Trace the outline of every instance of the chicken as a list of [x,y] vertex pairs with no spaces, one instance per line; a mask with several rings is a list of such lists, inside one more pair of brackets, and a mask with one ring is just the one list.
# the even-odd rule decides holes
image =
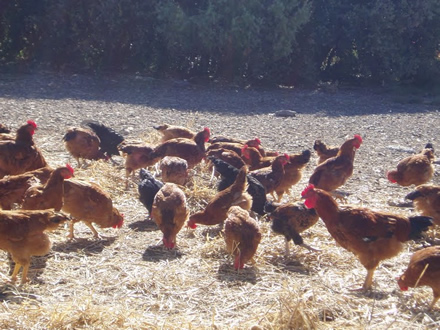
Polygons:
[[30,187],[26,192],[23,200],[22,209],[33,210],[53,209],[56,211],[60,211],[63,205],[64,187],[64,179],[68,179],[74,176],[74,169],[68,164],[64,167],[60,167],[56,169],[51,173],[49,178],[46,183]]
[[246,164],[240,155],[239,155],[235,152],[234,151],[223,148],[218,148],[220,149],[213,149],[209,150],[206,154],[208,158],[210,157],[214,157],[218,159],[220,159],[238,169],[239,169]]
[[408,194],[406,198],[414,201],[415,209],[422,215],[432,217],[435,224],[440,226],[440,186],[426,185],[421,185],[416,187],[416,190]]
[[430,305],[429,309],[433,308],[440,297],[440,246],[432,246],[420,250],[414,253],[411,258],[408,266],[403,275],[398,278],[398,284],[401,290],[406,291],[409,287],[430,286],[433,291],[433,300]]
[[28,280],[27,277],[31,256],[43,256],[48,253],[51,247],[51,243],[48,236],[44,231],[50,231],[55,229],[61,224],[69,220],[68,216],[62,213],[51,210],[40,210],[36,211],[20,210],[15,211],[0,211],[0,249],[4,250],[10,253],[15,265],[11,279],[15,283],[20,268],[23,267],[21,282],[22,285]]
[[16,135],[14,140],[6,140],[0,141],[0,179],[7,175],[15,175],[47,166],[47,164],[40,150],[35,145],[33,139],[33,135],[37,127],[36,122],[29,120],[17,130]]
[[184,192],[174,183],[166,183],[157,193],[154,198],[151,216],[163,234],[163,242],[165,247],[172,250],[176,244],[176,236],[181,229],[188,218],[189,213]]
[[106,159],[106,157],[100,149],[100,140],[98,136],[92,131],[88,129],[78,128],[74,127],[67,130],[63,138],[64,143],[67,150],[76,160],[79,167],[82,167],[80,159],[87,160],[93,160]]
[[193,139],[196,135],[196,133],[185,127],[181,126],[177,126],[173,125],[164,124],[162,125],[153,126],[153,128],[159,131],[162,135],[162,143],[172,139],[179,138]]
[[353,164],[355,153],[362,143],[362,139],[359,135],[355,135],[354,138],[348,140],[343,143],[338,152],[337,156],[328,159],[316,167],[308,182],[317,188],[329,191],[333,191],[341,186],[351,177],[354,168]]
[[134,177],[134,172],[138,169],[150,166],[155,164],[151,156],[154,147],[147,145],[122,144],[117,148],[122,152],[125,159],[126,181],[126,189],[128,189],[129,183],[129,178],[131,173]]
[[267,157],[262,156],[258,149],[254,147],[250,147],[246,144],[241,150],[241,154],[243,159],[245,162],[249,167],[251,171],[270,166],[276,157],[277,156],[265,156]]
[[275,233],[283,235],[285,238],[285,255],[289,256],[289,241],[293,240],[294,244],[302,246],[310,250],[317,251],[306,244],[305,244],[300,234],[302,232],[316,224],[319,219],[319,217],[314,209],[308,209],[301,203],[290,203],[280,204],[271,202],[267,202],[264,209],[272,223],[271,228]]
[[285,193],[289,192],[290,188],[294,185],[299,182],[302,176],[302,171],[309,161],[312,153],[308,150],[304,150],[301,154],[289,154],[289,160],[284,166],[284,174],[283,178],[280,183],[275,189],[277,196],[278,203],[282,198]]
[[188,139],[184,138],[178,138],[169,140],[159,145],[155,148],[151,154],[151,159],[152,157],[154,163],[166,156],[172,156],[179,157],[185,159],[188,163],[188,167],[192,168],[202,161],[205,156],[205,142],[209,141],[210,131],[209,127],[204,129],[204,130],[196,134],[193,140]]
[[402,159],[398,164],[396,170],[388,171],[387,176],[389,181],[402,186],[419,185],[426,183],[431,179],[434,173],[434,168],[432,164],[434,160],[434,148],[429,142],[420,153]]
[[74,239],[74,222],[83,221],[90,229],[96,239],[100,236],[91,223],[96,223],[102,228],[106,228],[110,227],[117,228],[121,228],[124,221],[123,216],[113,205],[110,195],[99,186],[93,183],[87,183],[75,180],[64,180],[64,203],[61,211],[69,213],[73,218],[70,224],[68,239]]
[[211,143],[211,144],[207,149],[207,151],[211,151],[210,150],[222,148],[234,151],[235,152],[239,155],[241,155],[241,151],[244,146],[247,145],[250,147],[259,148],[261,141],[257,138],[250,140],[244,142],[246,143],[236,142],[219,142]]
[[193,229],[195,229],[197,223],[205,225],[216,225],[221,223],[226,219],[229,208],[234,205],[237,205],[247,210],[251,209],[252,197],[246,192],[247,186],[247,175],[248,171],[246,166],[243,166],[239,171],[233,184],[227,188],[219,192],[209,201],[204,210],[191,215],[188,222],[188,226]]
[[251,172],[248,174],[261,182],[265,189],[267,194],[273,194],[281,182],[285,174],[284,167],[289,161],[289,154],[285,154],[276,157],[271,166],[263,168]]
[[13,204],[22,204],[25,193],[30,187],[38,181],[44,184],[48,179],[53,170],[49,165],[45,167],[41,168],[21,174],[7,176],[0,180],[0,209],[6,210],[10,210],[13,208]]
[[140,181],[138,184],[139,199],[142,204],[147,208],[149,216],[151,219],[153,201],[156,194],[162,188],[164,184],[160,181],[154,178],[154,176],[148,171],[144,169],[140,169]]
[[328,159],[336,156],[339,151],[339,147],[334,147],[332,146],[330,147],[320,140],[315,140],[313,148],[316,152],[319,158],[318,157],[317,163],[318,165],[322,163]]
[[[247,191],[252,197],[252,203],[251,210],[261,215],[265,214],[264,210],[264,206],[267,200],[266,196],[266,192],[264,186],[256,179],[252,177],[248,173],[247,177],[248,185]],[[212,162],[214,166],[216,171],[222,176],[222,178],[218,185],[218,191],[221,191],[227,188],[233,184],[239,172],[239,169],[234,167],[226,162],[220,159],[213,157],[207,157]]]
[[178,157],[166,156],[161,160],[160,164],[160,168],[163,182],[168,182],[173,183],[184,186],[188,181],[188,164],[186,160]]
[[389,213],[372,211],[366,208],[339,208],[337,203],[328,192],[316,188],[311,184],[302,192],[302,196],[306,199],[305,203],[306,207],[315,209],[319,216],[324,222],[329,232],[339,245],[356,255],[362,264],[367,270],[367,275],[362,290],[365,291],[371,288],[373,276],[374,272],[380,261],[396,256],[403,248],[403,243],[411,239],[416,239],[433,224],[432,218],[423,216],[406,217]]
[[94,121],[86,121],[82,123],[91,128],[94,132],[100,139],[100,150],[109,160],[113,156],[119,156],[120,154],[118,149],[118,145],[124,141],[124,137],[111,128],[104,125],[104,124]]
[[262,236],[258,223],[250,217],[248,211],[238,206],[232,206],[227,213],[227,219],[225,220],[224,235],[226,246],[226,250],[231,254],[235,256],[234,267],[237,270],[244,268],[244,264],[251,260],[255,254]]

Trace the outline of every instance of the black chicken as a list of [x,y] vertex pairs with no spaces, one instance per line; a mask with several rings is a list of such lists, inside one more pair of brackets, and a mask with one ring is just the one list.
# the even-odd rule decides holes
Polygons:
[[154,176],[148,170],[141,168],[140,171],[140,178],[141,180],[138,185],[139,199],[142,204],[147,208],[150,219],[151,217],[152,206],[156,193],[161,189],[164,184],[160,181],[154,178]]
[[124,141],[124,137],[111,128],[104,125],[104,124],[94,121],[85,121],[81,124],[88,126],[96,133],[100,140],[100,149],[106,156],[110,158],[114,155],[120,155],[119,151],[117,147],[120,143]]
[[[254,178],[247,174],[248,186],[247,192],[252,196],[253,200],[251,210],[261,215],[265,214],[264,210],[264,206],[267,200],[266,196],[266,192],[264,187],[258,180]],[[239,171],[240,170],[236,168],[220,159],[213,157],[207,157],[213,163],[215,170],[221,174],[222,178],[218,185],[218,191],[221,191],[233,184]]]

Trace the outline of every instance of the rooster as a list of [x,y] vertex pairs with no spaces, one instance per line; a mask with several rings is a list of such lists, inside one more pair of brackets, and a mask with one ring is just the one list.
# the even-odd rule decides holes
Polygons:
[[361,290],[365,291],[371,288],[374,272],[380,261],[394,257],[402,250],[404,242],[412,239],[416,239],[433,224],[432,218],[423,216],[406,217],[383,212],[378,212],[365,208],[347,208],[341,209],[331,195],[324,190],[315,188],[313,185],[309,185],[302,193],[302,197],[306,199],[305,203],[306,207],[315,209],[319,216],[324,222],[329,232],[339,245],[357,256],[361,263],[367,270],[367,275]]

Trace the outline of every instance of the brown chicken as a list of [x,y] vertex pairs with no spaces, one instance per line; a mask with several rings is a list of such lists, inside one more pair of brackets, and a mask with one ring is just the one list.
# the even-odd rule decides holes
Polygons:
[[336,156],[339,151],[339,147],[334,147],[332,146],[330,147],[320,140],[315,140],[313,148],[316,152],[319,158],[318,157],[317,163],[318,165],[328,159]]
[[237,142],[219,142],[211,143],[207,150],[209,151],[210,150],[222,148],[234,151],[235,152],[239,155],[241,155],[241,151],[244,146],[247,145],[250,147],[254,147],[255,148],[260,149],[260,145],[261,141],[257,138],[250,140],[243,142],[245,143]]
[[257,148],[253,147],[248,147],[250,146],[246,145],[241,149],[241,155],[246,164],[248,165],[251,171],[271,166],[271,165],[274,160],[278,155],[274,156],[262,156],[260,152]]
[[[103,152],[100,149],[100,139],[92,130],[80,128],[69,128],[63,138],[64,143],[67,150],[76,160],[78,164],[78,168],[85,164],[85,160],[95,160],[103,159],[107,159]],[[83,164],[81,166],[81,159],[84,160]]]
[[218,148],[220,149],[212,149],[206,152],[207,157],[214,157],[222,160],[235,167],[236,168],[240,169],[242,167],[246,164],[240,155],[239,155],[235,152],[234,151],[223,148]]
[[238,206],[232,206],[227,213],[227,219],[225,220],[224,233],[224,237],[226,245],[226,250],[231,254],[235,256],[234,267],[237,270],[244,268],[244,264],[251,260],[255,254],[262,236],[258,223],[250,217],[249,212]]
[[154,165],[156,161],[153,161],[151,155],[154,148],[148,145],[140,145],[124,143],[118,147],[121,152],[125,158],[126,182],[126,187],[128,189],[130,173],[134,179],[135,170],[142,168]]
[[282,181],[285,173],[284,168],[285,164],[289,162],[289,154],[285,154],[276,157],[271,166],[252,171],[248,174],[258,180],[264,187],[266,191],[266,194],[273,194]]
[[40,210],[36,211],[20,210],[15,211],[0,211],[0,248],[10,253],[13,261],[15,262],[15,267],[13,271],[11,280],[15,283],[20,268],[23,267],[23,271],[21,280],[21,284],[26,283],[31,256],[43,256],[48,253],[51,247],[51,243],[48,236],[44,231],[50,231],[55,229],[61,224],[69,220],[68,215],[50,210]]
[[420,250],[414,253],[411,258],[408,267],[402,276],[398,280],[398,284],[401,290],[407,291],[409,287],[430,286],[433,291],[433,300],[430,305],[429,309],[433,308],[440,297],[440,246],[432,246]]
[[14,204],[22,204],[24,196],[26,192],[32,185],[37,183],[38,181],[44,184],[48,179],[53,170],[51,167],[47,166],[42,168],[17,175],[13,175],[7,176],[0,180],[0,209],[7,210],[11,210]]
[[289,154],[289,160],[284,166],[284,174],[283,178],[280,183],[275,189],[277,196],[278,203],[283,197],[284,193],[288,193],[291,187],[297,183],[298,183],[302,176],[302,171],[309,161],[312,153],[308,150],[304,150],[301,154]]
[[274,232],[285,237],[285,255],[289,256],[289,241],[293,240],[294,244],[302,246],[310,250],[317,251],[306,244],[305,244],[300,234],[304,231],[316,224],[319,219],[319,217],[315,210],[306,208],[303,203],[290,203],[280,204],[271,202],[267,202],[264,209],[272,223],[271,227]]
[[352,175],[354,167],[353,164],[356,151],[362,143],[362,139],[359,135],[355,135],[354,138],[348,140],[343,143],[338,152],[337,156],[328,159],[316,167],[308,182],[318,188],[328,191],[332,191],[343,185]]
[[63,205],[64,187],[64,179],[68,179],[74,176],[74,169],[68,164],[64,167],[60,167],[54,170],[45,184],[42,184],[30,187],[26,192],[23,200],[22,209],[31,210],[36,210],[53,209],[56,211],[60,211]]
[[189,213],[184,192],[174,183],[166,183],[157,193],[154,198],[151,216],[163,234],[163,243],[166,248],[173,249],[176,244],[176,237],[179,232],[188,218]]
[[184,186],[188,181],[188,175],[189,177],[188,168],[188,164],[186,160],[178,157],[166,156],[161,160],[160,165],[161,174],[163,182],[168,182],[173,183]]
[[15,175],[40,168],[45,167],[47,164],[40,150],[35,145],[33,139],[33,135],[37,127],[36,123],[30,119],[26,124],[22,126],[18,129],[14,140],[8,140],[0,141],[0,179],[7,175]]
[[87,183],[75,180],[64,180],[64,203],[61,211],[69,213],[73,219],[70,223],[68,239],[74,239],[74,222],[83,221],[90,229],[96,239],[100,236],[93,226],[92,222],[103,228],[113,227],[114,228],[121,228],[124,221],[123,216],[113,205],[110,195],[99,186],[93,183]]
[[388,180],[393,183],[396,183],[402,186],[419,185],[426,183],[431,179],[434,173],[434,168],[432,163],[434,160],[434,148],[429,142],[420,153],[404,158],[398,164],[396,170],[389,171],[387,174]]
[[225,189],[219,192],[209,201],[204,210],[191,215],[188,222],[188,226],[193,229],[195,229],[197,223],[205,225],[216,225],[221,223],[226,219],[229,208],[234,205],[237,205],[246,210],[250,210],[252,205],[252,198],[250,194],[246,192],[247,186],[247,176],[248,170],[246,166],[243,166],[240,170],[233,184]]
[[153,126],[153,128],[159,131],[162,135],[162,142],[165,142],[172,139],[179,138],[195,139],[196,133],[185,127],[172,125],[164,124],[162,125]]
[[204,130],[196,134],[193,140],[184,138],[178,138],[169,140],[159,145],[155,148],[151,154],[151,158],[154,163],[166,156],[172,156],[179,157],[185,159],[188,163],[188,167],[192,168],[201,162],[205,155],[205,142],[209,141],[210,131],[209,127],[204,129]]
[[427,230],[433,224],[432,218],[423,216],[406,217],[384,212],[376,212],[366,208],[352,208],[348,207],[343,209],[339,208],[337,203],[328,192],[320,189],[316,189],[313,185],[309,185],[301,194],[306,199],[305,203],[306,207],[315,209],[319,216],[324,222],[329,232],[339,245],[356,255],[360,262],[367,270],[367,275],[362,290],[365,291],[371,288],[373,276],[374,272],[380,261],[394,257],[403,249],[403,242],[420,237],[422,232]]
[[416,186],[416,190],[408,194],[406,198],[414,201],[415,209],[422,215],[432,217],[435,224],[440,226],[440,186],[426,185],[421,185],[417,187]]

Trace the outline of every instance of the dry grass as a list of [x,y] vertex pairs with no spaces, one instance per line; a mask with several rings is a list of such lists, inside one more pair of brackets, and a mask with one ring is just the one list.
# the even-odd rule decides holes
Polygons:
[[[432,311],[426,310],[433,296],[429,288],[417,288],[404,293],[399,290],[394,278],[402,273],[413,251],[421,246],[411,242],[398,257],[382,262],[375,273],[373,290],[365,294],[349,291],[363,283],[366,272],[354,256],[336,245],[321,221],[303,234],[304,240],[322,252],[313,252],[297,247],[292,247],[290,256],[284,257],[284,238],[273,234],[266,220],[260,219],[263,237],[254,262],[238,272],[233,269],[233,259],[226,254],[221,228],[200,226],[195,230],[183,228],[177,238],[177,249],[170,251],[163,248],[161,234],[153,223],[147,220],[147,211],[138,200],[136,182],[132,182],[130,189],[125,191],[125,175],[122,158],[116,158],[120,165],[99,161],[75,173],[78,178],[96,182],[110,192],[116,206],[125,216],[125,224],[120,230],[100,229],[102,240],[94,240],[88,228],[80,223],[75,226],[76,241],[66,241],[67,229],[62,228],[51,234],[53,248],[49,255],[33,259],[30,275],[32,281],[21,288],[4,283],[0,291],[0,328],[11,329],[104,329],[198,329],[202,328],[225,329],[303,329],[368,328],[415,329],[438,328],[440,324],[439,306]],[[407,214],[414,211],[388,206],[389,199],[399,199],[407,190],[390,185],[383,178],[383,169],[378,169],[371,157],[376,157],[374,141],[370,146],[367,138],[356,159],[357,171],[344,190],[351,192],[348,203]],[[190,208],[194,212],[203,207],[215,192],[215,182],[208,182],[211,172],[206,165],[195,168],[193,179],[185,189]],[[58,141],[53,139],[54,131],[38,131],[36,138],[52,166],[64,164],[69,157]],[[297,200],[317,160],[313,157],[301,181],[284,200]],[[292,140],[304,138],[308,146],[314,138],[321,138],[333,145],[344,137],[318,136],[308,132],[301,136],[292,136]],[[0,253],[1,282],[7,283],[9,262],[5,253]],[[194,129],[210,123],[201,121],[197,114],[192,114],[182,123]],[[135,137],[156,144],[159,136],[149,128]],[[273,125],[271,117],[265,116],[264,120]],[[430,232],[433,238],[438,237],[438,232]],[[439,176],[435,176],[434,183],[439,184]],[[385,166],[396,163],[392,158]],[[275,147],[274,141],[267,143],[270,147]],[[257,135],[250,131],[246,136]]]

